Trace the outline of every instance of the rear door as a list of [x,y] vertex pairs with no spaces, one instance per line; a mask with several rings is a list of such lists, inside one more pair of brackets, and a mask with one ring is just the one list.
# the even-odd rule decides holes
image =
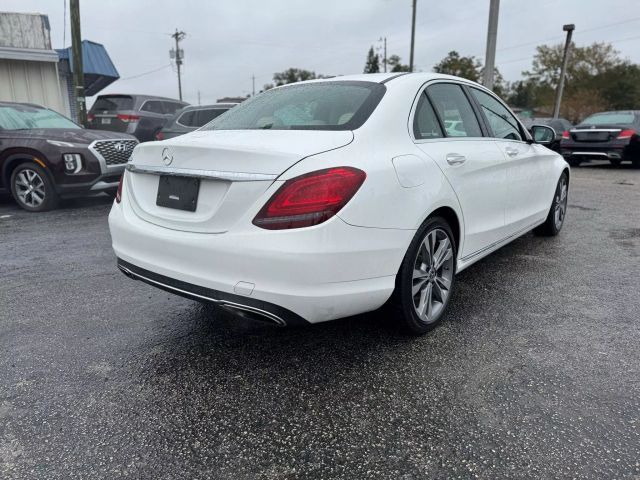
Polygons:
[[499,99],[483,90],[470,87],[471,94],[476,100],[485,120],[490,133],[503,155],[503,162],[506,166],[506,186],[505,221],[507,234],[512,235],[530,227],[546,213],[551,203],[553,192],[548,192],[550,184],[555,186],[555,182],[549,182],[547,165],[555,158],[555,154],[541,145],[531,144],[526,141],[526,135],[516,118]]
[[502,154],[493,140],[484,137],[480,123],[464,90],[459,84],[438,82],[429,86],[419,99],[413,119],[414,137],[419,148],[429,157],[436,161],[450,183],[458,198],[463,212],[465,229],[465,238],[461,254],[463,258],[478,252],[503,238],[505,225],[504,214],[504,205],[506,193],[506,170]]

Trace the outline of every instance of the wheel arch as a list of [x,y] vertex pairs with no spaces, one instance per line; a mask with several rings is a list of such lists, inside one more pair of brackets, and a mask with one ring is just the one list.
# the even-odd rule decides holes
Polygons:
[[426,221],[434,217],[440,217],[446,220],[450,227],[454,236],[454,240],[456,244],[456,249],[459,253],[461,249],[462,235],[463,230],[462,223],[459,216],[454,209],[448,206],[442,206],[432,211],[423,221]]
[[0,186],[9,190],[11,189],[10,182],[11,174],[16,167],[22,163],[29,162],[34,162],[41,165],[53,183],[53,179],[44,156],[39,153],[38,151],[29,149],[11,152],[2,159],[2,167],[0,171]]

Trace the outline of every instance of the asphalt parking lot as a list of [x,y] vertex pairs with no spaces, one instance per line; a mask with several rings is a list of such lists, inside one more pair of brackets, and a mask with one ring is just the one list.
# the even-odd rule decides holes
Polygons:
[[21,211],[7,198],[0,199],[0,479],[139,478],[293,479],[304,478],[640,478],[640,170],[600,165],[573,169],[567,221],[560,236],[550,240],[526,235],[460,274],[448,319],[436,330],[421,339],[401,335],[383,314],[370,314],[306,328],[282,329],[242,320],[124,277],[116,268],[107,226],[110,203],[107,197],[67,201],[61,210],[38,215]]

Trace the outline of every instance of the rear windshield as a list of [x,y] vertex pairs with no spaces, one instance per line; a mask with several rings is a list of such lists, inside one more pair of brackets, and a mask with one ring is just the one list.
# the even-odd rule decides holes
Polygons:
[[0,105],[0,129],[7,130],[21,130],[47,128],[78,129],[80,127],[70,120],[63,116],[51,110],[25,105]]
[[98,97],[91,109],[92,112],[97,111],[105,111],[128,110],[133,110],[134,104],[133,98],[129,96],[104,96],[102,97]]
[[360,127],[375,109],[386,90],[383,84],[361,81],[336,81],[332,82],[321,82],[286,86],[266,91],[235,107],[203,127],[203,130],[235,130],[252,129],[295,130],[352,130]]
[[601,113],[598,113],[588,117],[582,123],[582,125],[628,125],[633,124],[635,120],[635,116],[633,112],[605,112]]

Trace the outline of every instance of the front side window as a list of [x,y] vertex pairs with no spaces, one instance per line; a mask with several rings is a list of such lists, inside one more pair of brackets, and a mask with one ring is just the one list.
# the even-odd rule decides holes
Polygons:
[[0,105],[0,129],[7,130],[22,130],[29,129],[50,128],[79,129],[80,127],[65,117],[51,110],[25,105]]
[[422,93],[419,98],[414,117],[414,123],[413,127],[415,139],[419,140],[422,139],[443,138],[443,134],[434,110],[433,109],[425,93]]
[[484,114],[488,121],[489,125],[494,137],[502,139],[515,140],[523,140],[518,123],[514,115],[496,99],[492,96],[482,91],[475,88],[471,88],[472,93],[480,105]]
[[181,114],[177,120],[177,124],[178,123],[184,126],[191,127],[197,126],[196,123],[196,117],[197,113],[195,110],[191,110],[185,112]]
[[214,120],[203,128],[207,130],[243,130],[247,129],[296,130],[352,130],[360,127],[369,117],[386,91],[386,87],[378,83],[363,81],[331,81],[285,86],[269,90],[245,101]]
[[444,125],[445,132],[448,137],[482,137],[482,132],[478,120],[469,101],[460,86],[455,84],[438,83],[427,88],[427,92],[433,103]]

